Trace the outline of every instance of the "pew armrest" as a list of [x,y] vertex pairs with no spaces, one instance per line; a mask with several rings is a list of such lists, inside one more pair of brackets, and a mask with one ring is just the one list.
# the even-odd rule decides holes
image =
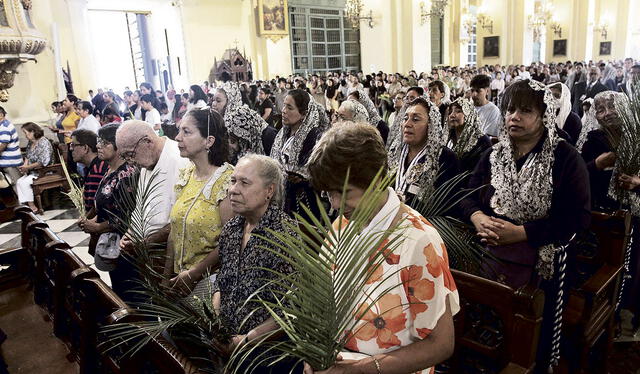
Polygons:
[[617,277],[620,272],[621,268],[605,264],[592,276],[585,282],[579,290],[580,293],[587,298],[594,298],[603,293],[612,283],[616,281]]

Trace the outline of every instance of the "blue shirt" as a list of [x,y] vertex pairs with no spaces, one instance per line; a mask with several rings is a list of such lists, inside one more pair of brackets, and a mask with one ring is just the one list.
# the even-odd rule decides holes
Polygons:
[[23,165],[23,160],[19,145],[19,138],[15,127],[6,119],[0,122],[0,143],[6,143],[7,145],[4,151],[0,152],[0,168],[11,167],[17,167]]

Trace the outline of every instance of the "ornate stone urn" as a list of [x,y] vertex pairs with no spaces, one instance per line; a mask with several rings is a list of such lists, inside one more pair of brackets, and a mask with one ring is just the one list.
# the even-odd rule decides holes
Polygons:
[[35,28],[31,18],[32,0],[0,0],[0,102],[6,102],[9,98],[8,89],[12,87],[14,83],[14,79],[18,66],[27,61],[32,60],[36,61],[36,56],[44,50],[46,46],[46,40],[43,35]]

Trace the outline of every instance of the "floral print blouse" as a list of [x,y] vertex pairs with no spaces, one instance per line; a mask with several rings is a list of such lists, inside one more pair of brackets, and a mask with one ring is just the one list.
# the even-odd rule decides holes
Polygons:
[[[268,268],[283,274],[289,274],[294,270],[285,260],[264,248],[277,249],[263,237],[274,241],[278,239],[266,229],[281,232],[287,232],[291,235],[295,235],[284,222],[294,223],[292,219],[278,207],[271,204],[257,225],[253,230],[245,248],[241,249],[245,220],[243,216],[236,216],[225,225],[220,236],[219,245],[221,268],[217,276],[214,287],[214,292],[220,291],[220,314],[230,331],[235,334],[245,334],[262,323],[271,316],[266,309],[258,309],[242,324],[257,305],[253,303],[243,304],[252,294],[276,277],[273,273],[260,268]],[[272,291],[274,287],[264,287],[260,293],[259,297],[266,301],[275,302]]]
[[121,235],[126,231],[124,227],[123,222],[130,214],[125,201],[127,196],[131,197],[135,196],[139,171],[137,167],[125,162],[117,169],[111,173],[107,172],[101,181],[96,192],[95,199],[95,203],[97,218],[97,222],[103,222],[108,221],[111,226]]
[[[387,238],[383,244],[400,234],[404,237],[402,241],[373,272],[362,292],[366,295],[366,300],[377,300],[359,321],[353,331],[346,331],[347,341],[346,348],[351,351],[372,355],[390,352],[427,337],[446,310],[446,303],[449,303],[452,315],[460,310],[458,292],[449,268],[449,263],[446,248],[440,236],[433,226],[417,212],[406,205],[401,204],[393,226],[398,223],[398,230]],[[355,319],[371,305],[366,301],[356,307],[352,314]],[[429,374],[435,372],[432,366],[420,373]],[[394,193],[388,199],[397,199]],[[380,297],[383,292],[390,288],[389,292]],[[336,220],[334,227],[339,227]]]
[[26,152],[26,157],[29,163],[33,163],[40,162],[42,166],[47,166],[51,163],[51,159],[53,154],[53,150],[51,144],[48,139],[43,136],[35,141],[35,145],[33,141],[29,141]]
[[210,252],[218,247],[218,239],[222,228],[222,224],[219,209],[219,203],[227,197],[227,191],[230,185],[230,178],[234,168],[226,162],[214,172],[210,179],[202,181],[197,180],[194,175],[195,168],[193,164],[182,170],[175,188],[176,192],[176,201],[170,213],[170,222],[171,228],[170,239],[173,244],[175,253],[174,260],[174,271],[177,273],[183,270],[187,270],[194,266],[204,259]]

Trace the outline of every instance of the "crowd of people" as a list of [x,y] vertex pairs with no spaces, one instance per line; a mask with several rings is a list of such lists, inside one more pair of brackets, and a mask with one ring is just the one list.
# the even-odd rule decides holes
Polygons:
[[[78,223],[92,238],[91,250],[98,264],[106,248],[122,253],[109,267],[113,290],[127,302],[137,301],[135,279],[141,275],[125,257],[134,255],[132,234],[118,220],[143,210],[149,218],[144,243],[167,246],[164,274],[168,283],[196,296],[213,288],[213,306],[234,333],[232,345],[247,344],[278,327],[266,310],[254,312],[244,302],[258,290],[267,301],[279,294],[263,289],[274,270],[283,275],[292,271],[277,251],[275,232],[285,232],[296,217],[319,218],[322,206],[348,222],[377,173],[394,176],[366,230],[383,230],[404,221],[404,243],[393,252],[402,260],[385,263],[385,272],[414,267],[420,271],[411,276],[412,287],[400,286],[381,299],[392,312],[382,314],[365,329],[351,337],[346,347],[371,356],[362,360],[337,362],[332,371],[350,373],[365,367],[371,372],[425,372],[449,356],[453,348],[453,316],[459,309],[458,295],[449,270],[448,255],[440,235],[420,213],[420,203],[445,185],[449,195],[468,188],[465,198],[449,207],[446,213],[466,222],[493,257],[482,266],[482,275],[516,288],[528,284],[544,288],[554,277],[555,252],[575,235],[589,228],[591,211],[628,208],[637,218],[640,214],[640,176],[619,172],[614,145],[606,134],[621,128],[622,108],[639,94],[640,65],[629,58],[622,61],[471,67],[442,67],[423,74],[350,73],[281,77],[270,81],[234,82],[224,76],[222,81],[190,86],[188,92],[154,90],[147,82],[120,95],[103,89],[84,102],[71,94],[51,107],[59,115],[51,128],[57,134],[69,168],[83,176],[87,218]],[[36,123],[21,126],[28,143],[24,163],[19,153],[17,132],[0,107],[0,167],[16,184],[19,200],[37,211],[30,185],[36,176],[32,170],[51,163],[51,144]],[[630,287],[626,288],[625,307],[635,313],[635,327],[640,326],[640,254],[636,246],[632,259]],[[153,202],[131,208],[121,200],[135,194],[152,183],[157,184],[148,195]],[[374,331],[385,328],[385,319],[402,314],[389,339],[382,341]],[[447,185],[462,174],[458,186]],[[431,291],[419,290],[426,283]]]

